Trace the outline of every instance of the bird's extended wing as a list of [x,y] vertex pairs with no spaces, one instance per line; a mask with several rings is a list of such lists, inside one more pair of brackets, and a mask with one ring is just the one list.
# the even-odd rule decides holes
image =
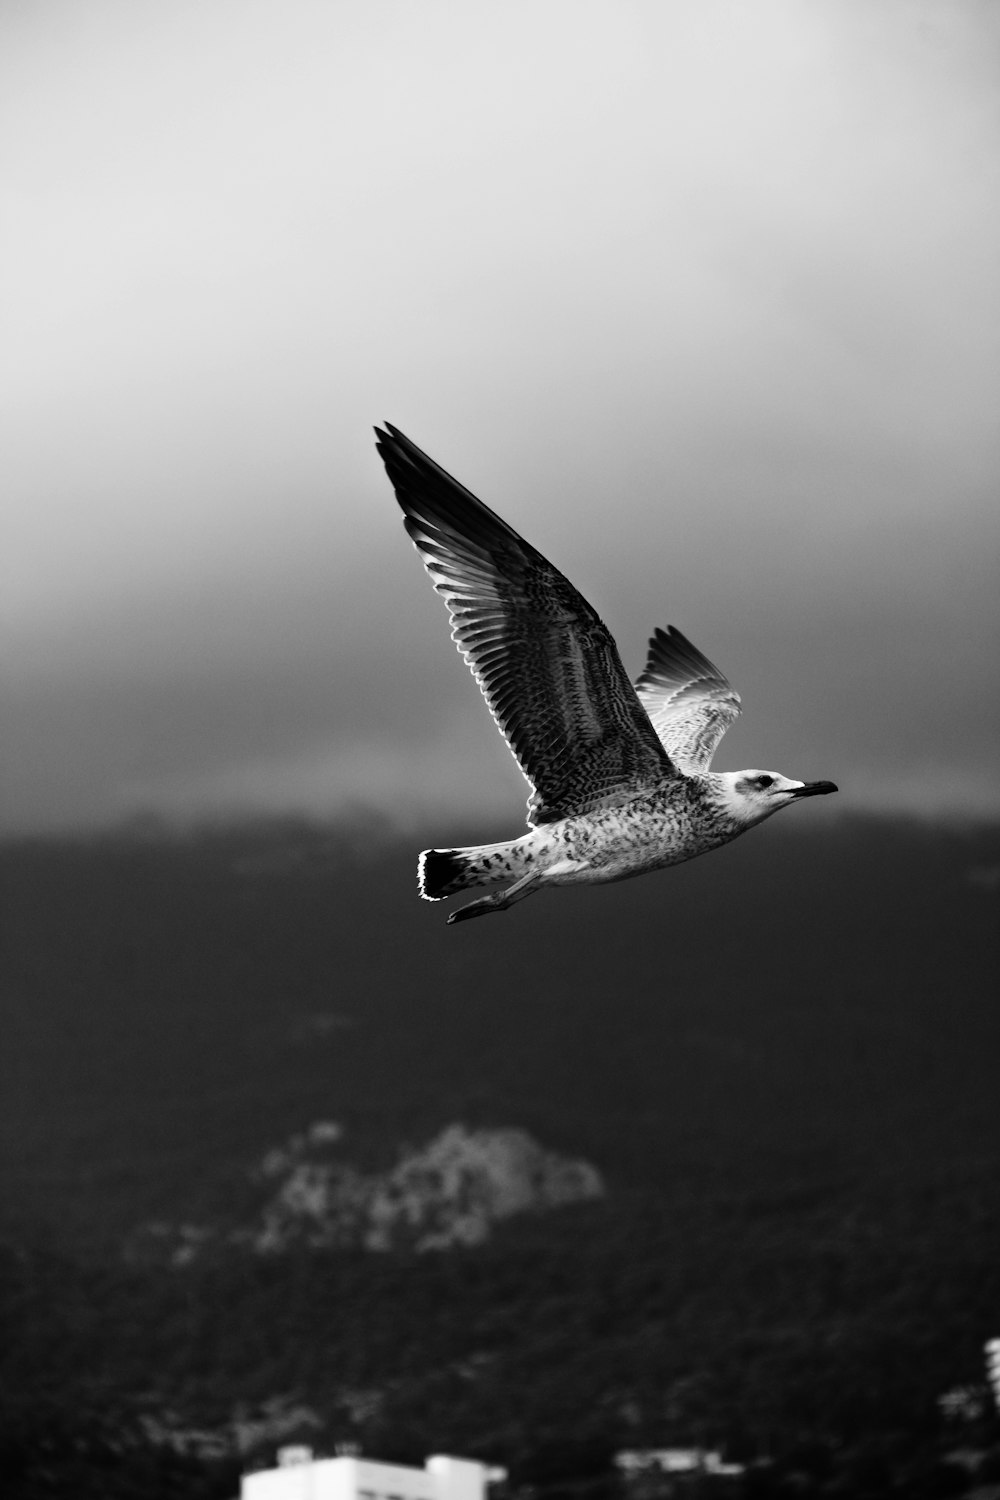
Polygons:
[[387,432],[376,428],[377,446],[406,519],[405,525],[450,613],[453,637],[475,676],[497,723],[534,792],[529,802],[529,823],[539,824],[613,805],[676,773],[622,665],[613,638],[592,607],[556,568],[480,501],[387,422]]
[[697,774],[707,770],[719,741],[741,712],[741,700],[724,675],[673,626],[665,632],[657,628],[650,640],[646,667],[636,683],[636,690],[670,759],[686,774]]

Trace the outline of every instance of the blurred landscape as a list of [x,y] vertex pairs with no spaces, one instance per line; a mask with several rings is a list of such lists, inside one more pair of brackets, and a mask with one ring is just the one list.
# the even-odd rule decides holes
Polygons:
[[[3,1194],[0,1478],[6,1495],[235,1495],[241,1468],[272,1463],[277,1441],[358,1442],[369,1455],[415,1461],[444,1450],[508,1466],[515,1493],[612,1493],[612,1455],[623,1448],[709,1443],[749,1466],[727,1494],[968,1494],[1000,1478],[1000,1436],[983,1381],[982,1342],[1000,1331],[1000,1012],[996,997],[1000,829],[846,818],[768,828],[705,860],[616,887],[549,894],[499,918],[455,928],[415,894],[416,837],[362,818],[332,826],[280,820],[177,832],[151,821],[92,838],[8,840],[0,849],[5,919],[0,1154]],[[424,842],[490,837],[491,829],[434,828]],[[942,1395],[966,1392],[961,1417],[943,1415]]]

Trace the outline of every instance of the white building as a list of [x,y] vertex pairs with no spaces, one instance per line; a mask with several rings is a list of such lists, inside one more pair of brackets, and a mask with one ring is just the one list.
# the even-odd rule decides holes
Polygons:
[[277,1468],[244,1475],[241,1485],[241,1500],[485,1500],[487,1480],[498,1476],[496,1472],[477,1462],[439,1455],[429,1457],[423,1470],[388,1464],[353,1456],[313,1459],[308,1449],[295,1449],[286,1453]]
[[717,1476],[738,1476],[746,1470],[743,1464],[725,1462],[718,1451],[695,1448],[668,1448],[662,1449],[626,1450],[618,1453],[615,1458],[615,1464],[627,1479],[634,1479],[652,1473],[678,1474],[683,1473],[700,1473]]

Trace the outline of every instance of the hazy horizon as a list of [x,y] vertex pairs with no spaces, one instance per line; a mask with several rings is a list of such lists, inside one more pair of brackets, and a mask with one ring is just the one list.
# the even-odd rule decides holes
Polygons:
[[996,681],[1000,352],[1000,12],[975,0],[889,0],[878,7],[722,0],[455,7],[379,0],[358,9],[310,0],[179,0],[165,8],[13,0],[0,16],[0,166],[5,182],[0,383],[7,429],[0,460],[7,512],[3,604],[7,717],[0,832],[90,828],[146,811],[173,817],[375,809],[395,821],[521,825],[526,789],[453,645],[444,612],[414,554],[374,447],[372,424],[392,420],[566,572],[605,618],[634,677],[653,627],[675,624],[724,670],[744,697],[744,717],[719,746],[718,769],[757,766],[841,785],[822,817],[860,810],[1000,818]]

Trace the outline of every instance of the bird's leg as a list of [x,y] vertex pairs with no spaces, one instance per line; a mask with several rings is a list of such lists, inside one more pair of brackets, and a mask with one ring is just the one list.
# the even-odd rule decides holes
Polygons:
[[531,894],[537,889],[541,872],[536,870],[528,873],[505,890],[478,899],[452,912],[447,919],[448,924],[491,913],[502,911]]

